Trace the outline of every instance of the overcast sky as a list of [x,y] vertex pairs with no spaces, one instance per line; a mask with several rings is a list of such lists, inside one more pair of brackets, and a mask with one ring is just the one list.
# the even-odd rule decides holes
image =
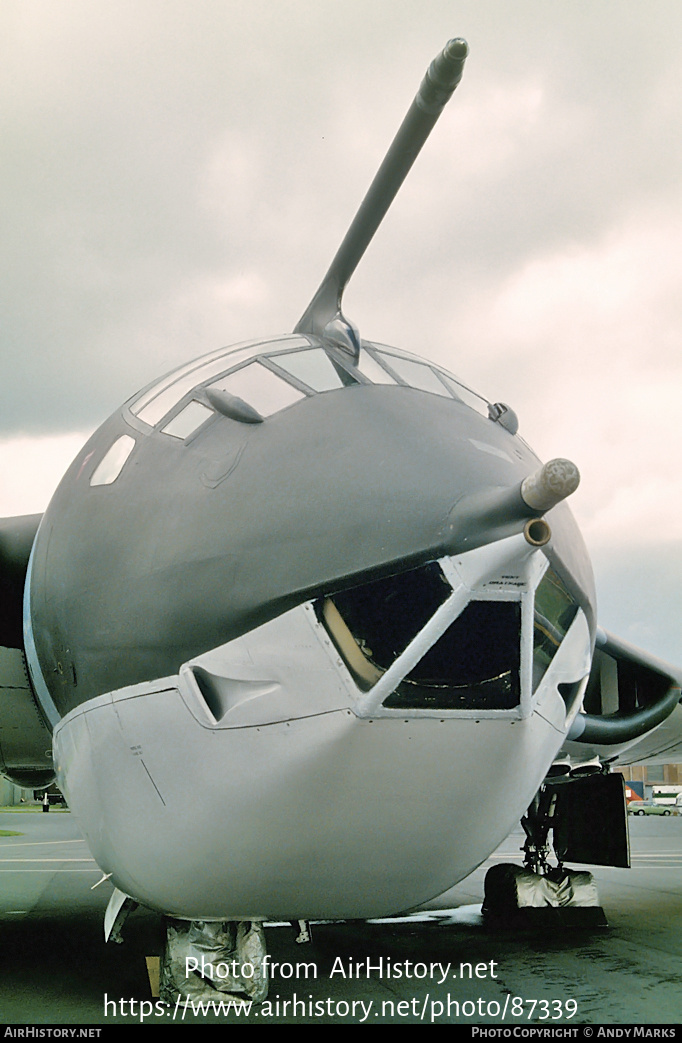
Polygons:
[[2,0],[0,7],[0,82],[2,178],[0,516],[40,511],[82,440],[138,387],[188,358],[253,336],[290,332],[313,293],[432,59],[451,36],[467,37],[471,51],[464,78],[345,294],[345,310],[366,336],[437,360],[491,400],[509,401],[520,417],[521,432],[542,458],[569,456],[584,476],[571,504],[594,557],[603,626],[675,662],[682,662],[682,421],[682,292],[682,4],[677,0],[562,0],[199,0]]

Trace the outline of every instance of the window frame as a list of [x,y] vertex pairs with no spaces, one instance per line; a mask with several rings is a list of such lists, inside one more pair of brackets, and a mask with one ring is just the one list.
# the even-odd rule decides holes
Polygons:
[[[401,719],[416,717],[447,718],[515,720],[529,719],[546,690],[544,682],[552,683],[552,672],[562,647],[574,629],[584,625],[584,613],[580,605],[537,689],[533,690],[533,653],[535,593],[547,570],[551,568],[565,581],[543,553],[539,551],[532,555],[525,567],[524,582],[512,585],[502,577],[489,579],[474,589],[467,587],[455,563],[457,559],[442,558],[436,560],[451,588],[451,593],[390,666],[369,689],[365,690],[358,684],[326,626],[310,603],[311,615],[316,633],[326,648],[353,699],[353,713],[362,718],[391,717]],[[521,609],[519,667],[519,703],[511,708],[462,708],[388,707],[383,703],[397,690],[398,686],[471,601],[491,601],[519,603]]]

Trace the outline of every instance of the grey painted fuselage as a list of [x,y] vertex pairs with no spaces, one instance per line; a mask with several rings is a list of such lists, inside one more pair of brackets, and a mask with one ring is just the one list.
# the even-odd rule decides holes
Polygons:
[[[458,400],[410,387],[356,384],[308,396],[257,424],[247,424],[216,413],[185,441],[159,430],[197,394],[193,389],[152,429],[125,407],[100,428],[72,464],[44,516],[34,550],[31,574],[32,629],[40,668],[60,715],[98,694],[176,672],[184,661],[231,639],[302,602],[463,550],[487,527],[482,513],[453,528],[450,516],[458,502],[481,491],[512,488],[538,466],[538,460],[522,440]],[[565,563],[583,606],[593,618],[591,575],[583,543],[566,507],[560,504],[549,517],[555,535],[547,555]],[[89,481],[107,450],[124,433],[136,439],[131,455],[114,483],[92,487]],[[262,351],[288,346],[286,340],[262,344]]]
[[333,263],[292,335],[210,354],[151,384],[112,416],[89,441],[67,472],[41,522],[30,558],[24,600],[24,646],[35,693],[54,732],[54,768],[99,864],[122,892],[163,912],[193,920],[379,916],[424,902],[466,875],[496,847],[534,798],[578,713],[588,680],[596,627],[592,573],[584,545],[564,499],[577,485],[577,469],[561,459],[543,467],[518,434],[514,412],[478,397],[439,367],[393,348],[365,341],[341,313],[342,290],[444,104],[460,80],[467,44],[456,39],[435,59]]
[[[288,356],[319,363],[325,353],[316,339],[288,337],[197,362],[184,383],[173,374],[133,399],[95,434],[70,467],[41,523],[26,583],[26,647],[35,687],[55,728],[55,767],[99,863],[122,890],[147,904],[188,919],[380,915],[428,899],[470,871],[505,834],[530,801],[560,746],[579,702],[558,693],[585,685],[595,630],[590,564],[569,511],[563,503],[547,512],[551,542],[534,548],[521,533],[533,512],[516,491],[539,462],[520,438],[464,402],[465,390],[435,366],[390,349],[363,344],[375,383],[336,359],[332,390],[316,391],[294,377],[296,402],[249,423],[243,400],[221,412],[208,407],[207,389],[256,373],[279,358],[281,383]],[[516,694],[488,697],[437,680],[415,697],[398,695],[472,601],[485,611],[511,610],[516,622],[502,627],[515,646]],[[362,637],[353,654],[320,606],[389,583],[386,614],[402,583],[438,569],[444,593],[425,609],[408,598],[402,613],[424,615],[380,670]],[[578,613],[540,683],[533,679],[533,597],[546,570],[557,577]],[[495,660],[495,636],[471,635],[482,672]],[[369,687],[352,669],[360,653],[382,677]],[[388,373],[404,365],[417,388]],[[503,503],[502,521],[489,504]]]

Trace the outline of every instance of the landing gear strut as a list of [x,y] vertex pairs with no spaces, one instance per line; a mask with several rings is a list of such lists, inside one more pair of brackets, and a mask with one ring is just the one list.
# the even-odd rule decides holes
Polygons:
[[[592,874],[565,868],[554,836],[555,867],[550,862],[550,832],[555,830],[560,822],[562,808],[559,787],[545,784],[537,793],[521,822],[526,835],[523,867],[508,863],[493,866],[486,874],[483,913],[487,921],[494,925],[520,927],[568,926],[579,927],[607,926]],[[560,788],[568,792],[570,782]]]
[[268,989],[268,977],[264,931],[262,923],[254,921],[219,922],[187,921],[166,918],[166,943],[160,968],[160,998],[173,1005],[178,996],[199,1000],[232,998],[260,1002],[266,998]]

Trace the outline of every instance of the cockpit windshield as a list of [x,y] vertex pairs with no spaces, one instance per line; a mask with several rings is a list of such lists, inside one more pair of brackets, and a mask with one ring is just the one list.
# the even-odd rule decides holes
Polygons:
[[[143,393],[131,404],[130,411],[137,420],[176,437],[189,438],[215,411],[205,395],[209,389],[218,389],[238,398],[264,419],[312,395],[365,384],[405,386],[466,404],[486,415],[487,403],[438,367],[404,352],[372,344],[364,344],[357,359],[329,352],[314,338],[293,335],[272,341],[250,343],[231,350],[222,349],[188,364],[165,377]],[[192,428],[191,417],[202,420]],[[182,413],[182,421],[174,422]],[[234,412],[231,419],[240,419]]]

